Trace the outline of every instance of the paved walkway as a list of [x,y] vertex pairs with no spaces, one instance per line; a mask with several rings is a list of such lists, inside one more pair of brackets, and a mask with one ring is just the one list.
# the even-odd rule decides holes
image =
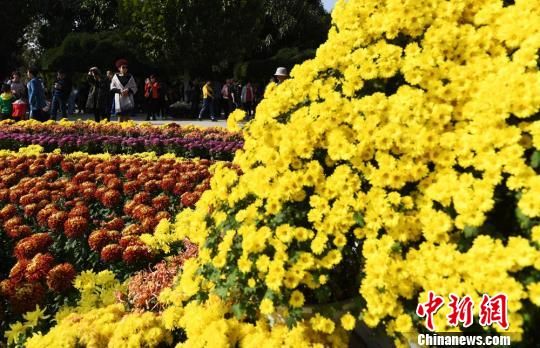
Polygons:
[[[146,115],[142,114],[139,114],[132,119],[136,122],[139,123],[149,122],[154,125],[159,125],[171,123],[176,123],[182,125],[195,125],[205,127],[216,127],[214,126],[226,127],[226,120],[221,119],[216,122],[206,119],[199,121],[195,119],[180,119],[166,118],[162,120],[150,121],[146,121]],[[79,119],[86,120],[94,120],[93,116],[88,114],[77,114],[68,118],[71,120],[75,120]],[[111,120],[115,121],[117,120],[114,116]]]

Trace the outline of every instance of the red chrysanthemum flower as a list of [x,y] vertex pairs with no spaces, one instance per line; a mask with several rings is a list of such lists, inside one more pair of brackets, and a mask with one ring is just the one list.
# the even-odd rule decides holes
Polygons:
[[3,227],[7,234],[10,235],[15,234],[11,231],[23,224],[23,222],[22,218],[18,216],[14,216],[6,221],[5,223],[4,221]]
[[133,217],[138,220],[141,221],[147,217],[151,217],[155,216],[156,212],[157,211],[153,208],[149,206],[142,204],[140,204],[134,208],[132,214]]
[[147,192],[140,192],[136,194],[135,194],[133,198],[133,202],[134,201],[138,204],[142,204],[149,203],[151,199],[151,195]]
[[76,173],[72,179],[73,182],[77,184],[83,184],[81,183],[86,182],[89,180],[91,172],[87,170],[83,170]]
[[64,193],[67,198],[70,199],[71,199],[77,196],[79,191],[79,186],[73,183],[68,183],[66,186]]
[[120,231],[124,228],[125,224],[123,219],[118,217],[116,217],[109,221],[104,224],[104,227],[110,230],[113,230]]
[[126,195],[131,196],[135,194],[139,189],[139,187],[136,181],[129,181],[123,183],[123,193]]
[[73,286],[73,281],[76,275],[76,271],[72,264],[68,263],[63,263],[58,265],[57,265],[48,272],[47,279],[47,284],[49,288],[57,292],[63,292],[69,289]]
[[162,194],[152,199],[152,205],[157,211],[166,210],[170,205],[170,200],[168,196]]
[[24,238],[30,236],[32,233],[32,229],[27,225],[20,225],[8,231],[6,231],[6,234],[11,238],[16,240]]
[[55,181],[58,177],[59,175],[57,171],[53,170],[49,170],[41,177],[45,180],[51,182]]
[[103,205],[109,208],[112,208],[118,206],[121,202],[121,195],[119,191],[115,190],[109,190],[104,193],[104,194],[101,201]]
[[126,236],[122,236],[119,242],[119,245],[124,249],[130,246],[136,246],[136,245],[140,246],[144,246],[145,244],[141,241],[139,237],[135,235],[124,235]]
[[143,232],[141,226],[138,224],[132,224],[130,225],[129,225],[122,230],[122,235],[139,235],[143,234]]
[[94,195],[95,199],[99,200],[100,202],[103,198],[103,196],[108,189],[104,186],[100,186],[102,187],[98,187],[95,191],[95,193]]
[[9,201],[14,204],[18,204],[20,197],[25,193],[21,190],[23,189],[11,189],[9,195]]
[[14,253],[18,260],[25,259],[30,259],[38,253],[47,251],[47,249],[53,242],[52,238],[50,237],[48,233],[38,233],[28,237],[24,238],[18,242],[14,249]]
[[83,189],[81,193],[82,197],[85,201],[89,202],[93,200],[95,196],[96,190],[92,188],[85,188],[87,189]]
[[64,233],[67,237],[72,238],[78,238],[83,236],[87,233],[88,227],[88,221],[86,218],[79,216],[74,216],[76,217],[71,217],[66,220],[64,224]]
[[6,296],[9,302],[14,313],[19,314],[34,310],[36,306],[42,304],[44,300],[46,293],[46,289],[41,283],[37,282],[25,282],[21,284],[17,284],[17,286],[12,288],[12,290]]
[[45,161],[45,165],[48,169],[52,169],[53,168],[57,165],[62,162],[62,155],[58,154],[49,154],[46,159]]
[[135,201],[131,200],[130,199],[124,206],[123,210],[124,214],[129,215],[132,213],[134,208],[138,205]]
[[159,190],[160,186],[158,181],[156,180],[148,180],[144,185],[144,189],[146,192],[153,193]]
[[64,223],[67,219],[68,218],[68,214],[67,213],[63,211],[59,211],[54,213],[49,216],[48,221],[48,227],[53,231],[61,231],[62,228]]
[[111,177],[111,178],[106,180],[105,182],[105,186],[109,189],[120,190],[122,187],[122,181],[116,177]]
[[37,213],[37,220],[38,224],[42,227],[48,227],[48,218],[53,214],[58,211],[56,208],[52,207],[49,205],[46,206]]
[[132,180],[136,179],[140,171],[138,168],[130,168],[126,173],[125,175],[127,179]]
[[38,211],[38,205],[35,203],[31,203],[33,204],[29,204],[24,207],[24,215],[27,217],[32,217],[36,215]]
[[139,262],[143,262],[150,261],[152,257],[150,250],[147,246],[132,245],[127,247],[123,252],[122,259],[125,263],[130,264],[134,264]]
[[49,253],[38,253],[31,259],[26,268],[25,278],[29,281],[33,282],[45,279],[46,275],[53,266],[54,262],[54,257]]
[[82,217],[88,219],[89,219],[90,215],[90,212],[87,206],[83,204],[81,205],[77,205],[73,207],[70,211],[68,215],[70,217]]
[[184,182],[179,182],[174,185],[173,193],[177,196],[182,196],[182,195],[190,190],[190,185]]
[[[49,199],[51,194],[49,190],[47,189],[42,189],[35,194],[35,201],[41,201],[39,200]],[[30,203],[34,202],[34,200],[29,202]]]
[[175,179],[169,176],[165,176],[161,181],[160,185],[162,190],[166,192],[172,192],[175,186],[176,182],[176,180]]
[[46,169],[45,165],[35,163],[31,165],[30,165],[28,169],[28,174],[31,176],[38,176],[42,175],[45,171]]
[[101,256],[101,260],[105,262],[113,262],[118,261],[122,259],[123,248],[120,245],[116,244],[109,244],[104,247],[101,251],[100,256]]
[[17,261],[17,262],[11,269],[8,277],[16,283],[20,282],[24,279],[29,262],[29,261],[25,259],[21,259]]
[[17,210],[15,205],[13,204],[6,204],[0,211],[0,219],[3,221],[7,220],[14,216],[16,214]]
[[6,279],[0,282],[0,295],[7,297],[14,293],[17,283],[15,280],[10,278],[11,279]]
[[170,220],[171,216],[172,215],[168,212],[166,211],[159,211],[156,215],[156,219],[158,222],[164,219]]
[[158,220],[154,217],[149,216],[149,217],[144,218],[141,223],[141,227],[144,233],[153,233],[155,228],[159,222],[159,220]]
[[198,201],[199,197],[196,193],[187,192],[181,195],[181,202],[184,207],[191,207]]
[[3,188],[4,189],[0,189],[0,202],[6,202],[9,198],[9,189]]
[[111,243],[109,236],[109,231],[105,229],[99,229],[97,230],[92,232],[88,238],[88,242],[90,249],[94,251],[99,252],[103,249],[103,247]]
[[62,171],[66,173],[73,173],[75,168],[75,166],[72,161],[63,160],[61,164],[60,162],[60,168],[62,168]]
[[111,163],[104,168],[104,173],[111,174],[116,173],[118,168],[117,167],[115,164],[108,162]]

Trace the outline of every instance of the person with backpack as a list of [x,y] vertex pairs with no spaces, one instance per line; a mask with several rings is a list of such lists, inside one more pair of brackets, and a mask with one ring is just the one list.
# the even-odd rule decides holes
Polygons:
[[128,73],[128,61],[125,59],[118,59],[115,64],[119,72],[113,76],[110,87],[111,92],[115,93],[114,102],[114,106],[115,114],[117,115],[120,122],[128,121],[135,109],[135,105],[134,96],[137,92],[137,85],[133,76]]

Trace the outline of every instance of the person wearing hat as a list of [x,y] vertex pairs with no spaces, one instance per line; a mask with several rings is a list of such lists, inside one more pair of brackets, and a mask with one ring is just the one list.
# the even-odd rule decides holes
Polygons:
[[277,84],[281,84],[284,81],[289,78],[288,72],[286,68],[284,67],[278,67],[275,74],[274,75],[277,80]]
[[57,78],[54,82],[52,89],[51,114],[51,118],[56,121],[58,112],[59,110],[62,114],[62,118],[67,118],[67,101],[71,91],[71,85],[70,81],[66,77],[65,71],[59,70],[57,73]]
[[109,90],[107,81],[102,76],[100,70],[96,67],[92,67],[89,71],[87,77],[88,82],[90,87],[86,104],[86,109],[94,114],[94,118],[96,122],[100,122],[102,116],[108,119],[107,106],[108,105],[107,100]]
[[115,95],[114,100],[114,105],[115,113],[118,117],[120,122],[127,121],[135,109],[134,95],[137,91],[137,85],[132,75],[128,73],[128,61],[124,59],[118,59],[115,64],[119,72],[114,75],[111,82],[110,89]]

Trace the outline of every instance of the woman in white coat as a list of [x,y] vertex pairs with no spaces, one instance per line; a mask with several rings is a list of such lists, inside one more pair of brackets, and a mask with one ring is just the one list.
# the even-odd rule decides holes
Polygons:
[[137,91],[137,86],[135,80],[132,75],[128,73],[128,62],[124,59],[120,59],[116,61],[116,66],[119,72],[112,77],[110,89],[114,94],[114,110],[120,122],[127,121],[133,113],[135,109],[134,95]]

